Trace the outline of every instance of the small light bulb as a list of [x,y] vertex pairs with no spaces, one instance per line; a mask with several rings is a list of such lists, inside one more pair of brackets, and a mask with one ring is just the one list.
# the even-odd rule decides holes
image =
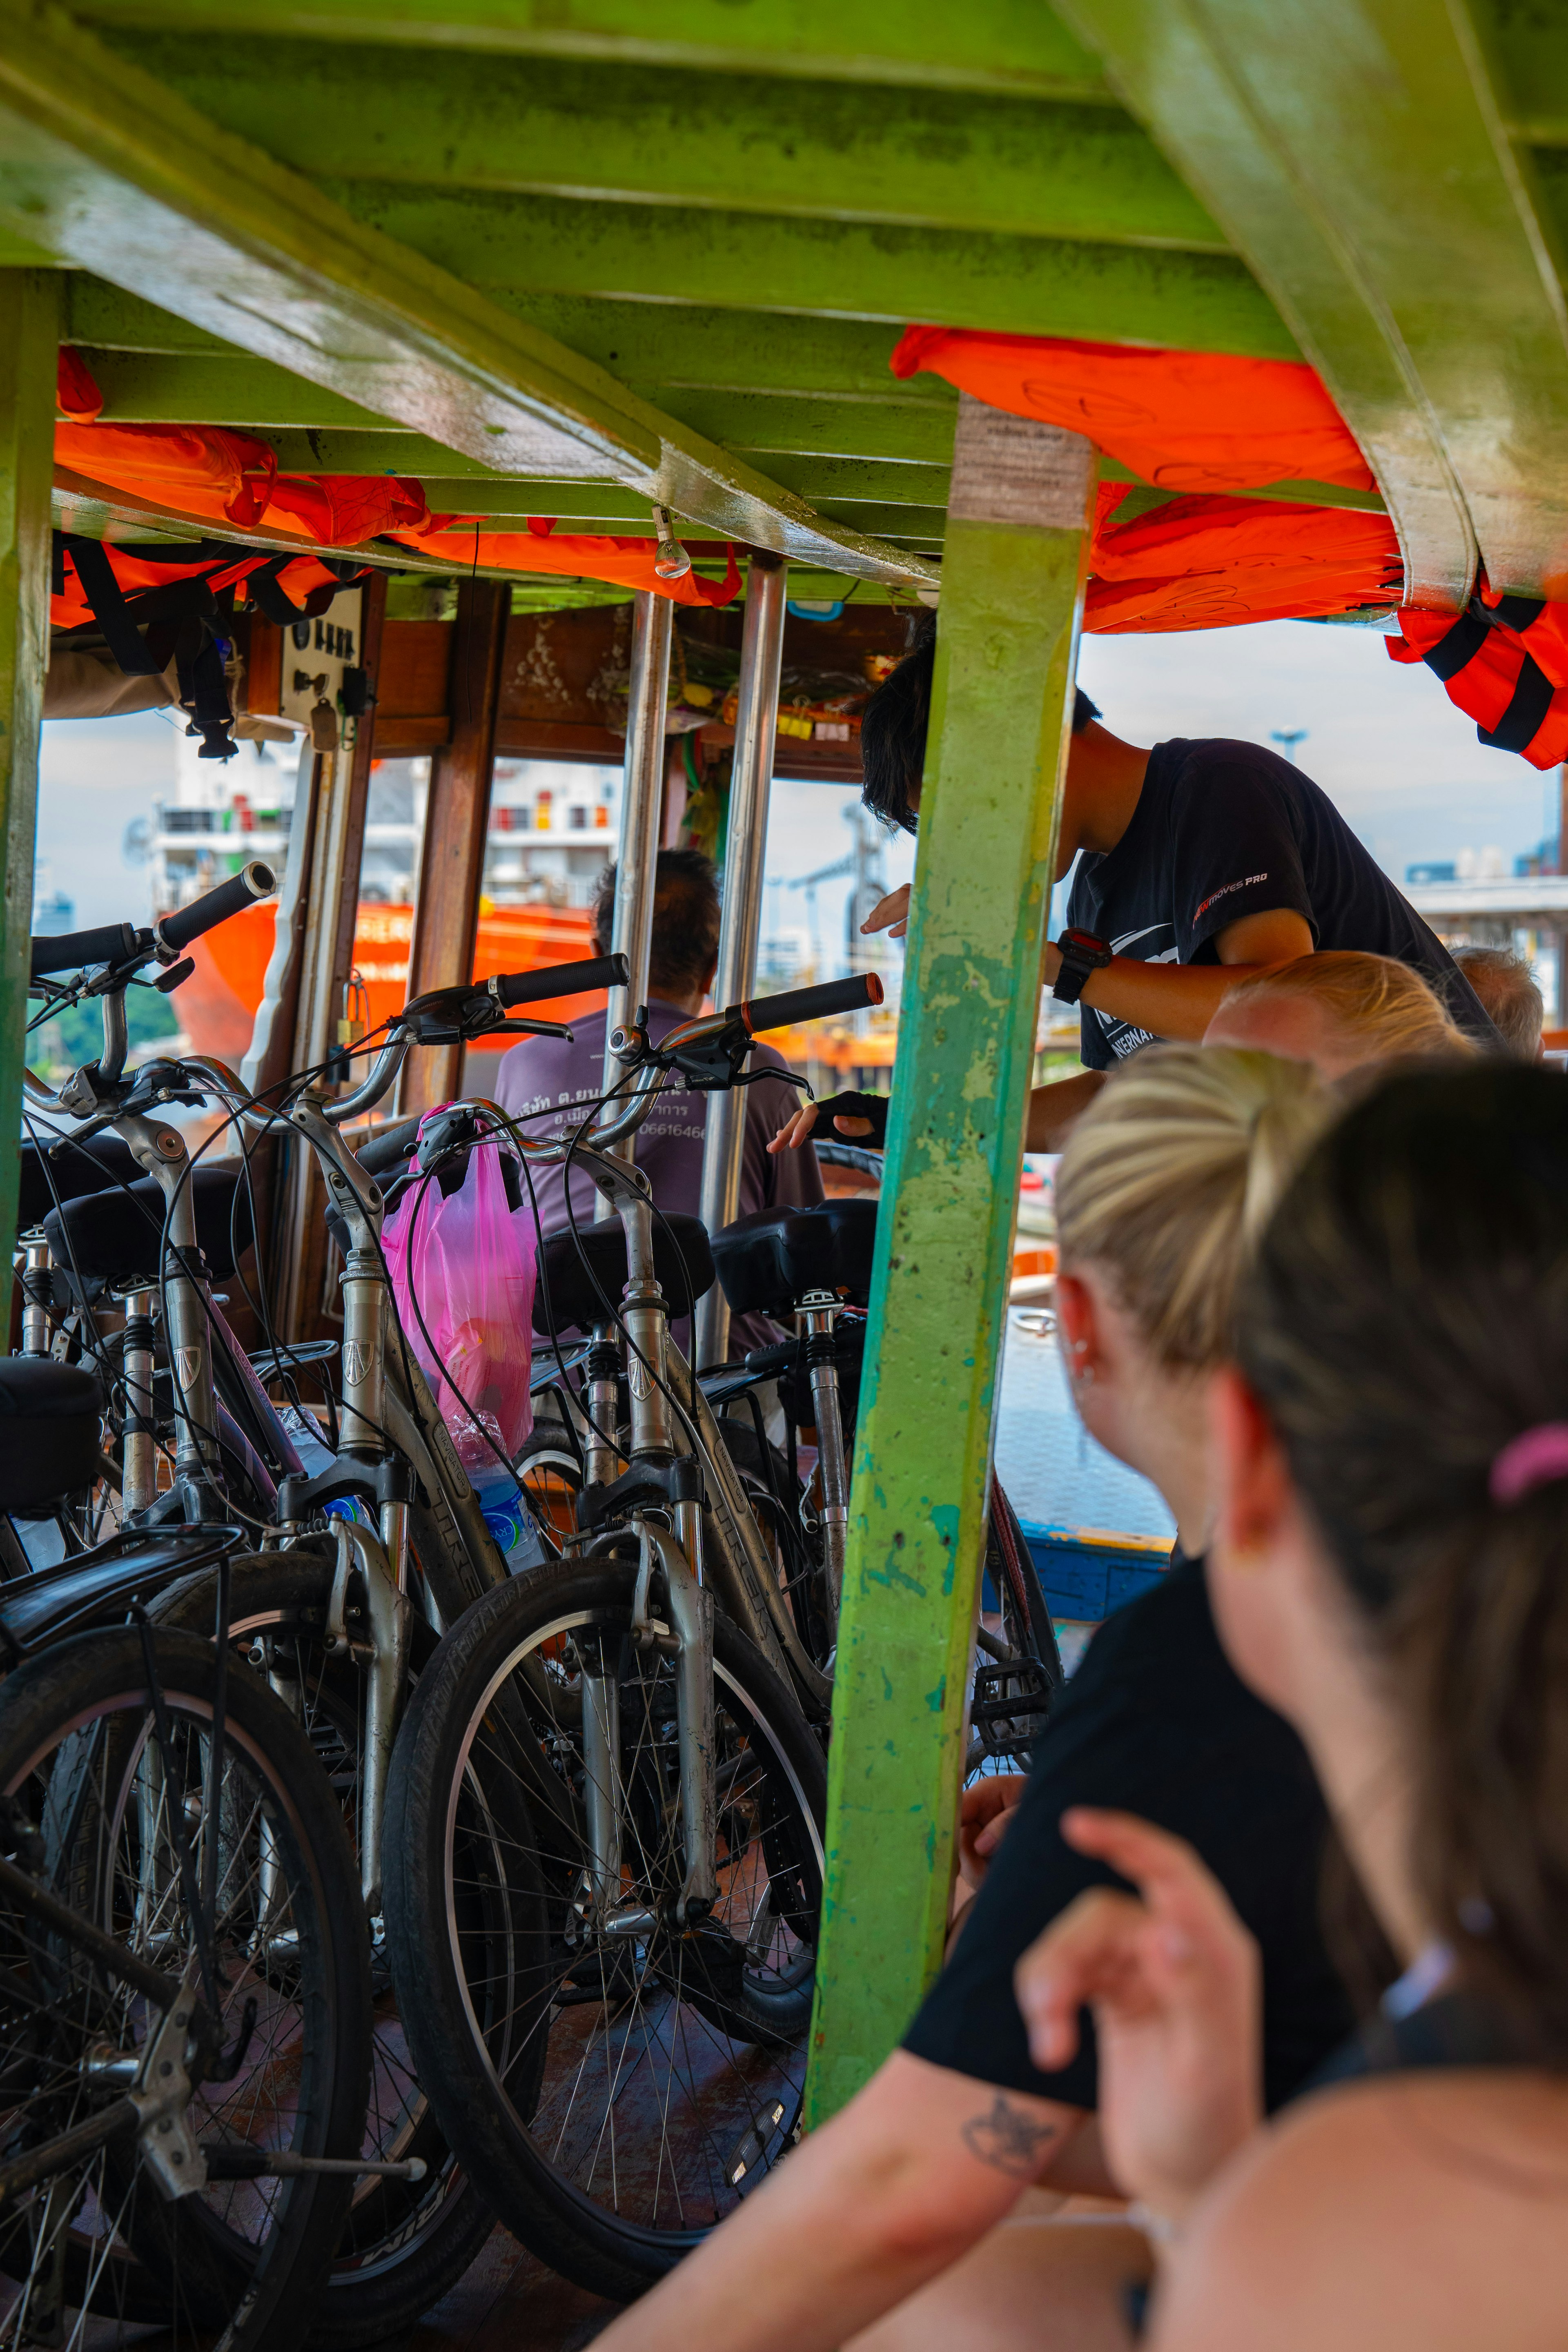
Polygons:
[[661,579],[672,580],[685,577],[691,570],[690,559],[674,533],[668,509],[660,505],[654,505],[651,512],[658,544],[654,562],[655,573]]

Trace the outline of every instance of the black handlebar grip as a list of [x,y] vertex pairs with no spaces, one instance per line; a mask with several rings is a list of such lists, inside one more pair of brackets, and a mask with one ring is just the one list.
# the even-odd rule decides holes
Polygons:
[[882,1003],[884,992],[879,976],[870,973],[748,1002],[727,1009],[726,1018],[739,1017],[752,1035],[839,1013],[854,1012]]
[[231,879],[162,919],[154,928],[163,946],[179,953],[199,938],[254,903],[273,895],[278,886],[273,869],[260,861],[250,861]]
[[31,940],[30,971],[32,977],[61,971],[72,971],[87,965],[116,962],[130,955],[136,948],[137,933],[132,926],[121,924],[56,935],[36,937]]
[[524,1003],[626,984],[629,978],[628,961],[623,952],[529,971],[497,976],[492,986],[500,1004],[509,1010]]

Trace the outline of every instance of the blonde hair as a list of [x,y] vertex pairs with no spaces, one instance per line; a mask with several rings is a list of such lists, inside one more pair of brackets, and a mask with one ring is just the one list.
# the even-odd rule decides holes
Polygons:
[[1147,1048],[1119,1067],[1074,1128],[1057,1172],[1055,1191],[1059,1260],[1064,1272],[1089,1265],[1104,1272],[1157,1359],[1170,1368],[1208,1369],[1230,1351],[1233,1297],[1241,1266],[1303,1154],[1340,1106],[1307,1066],[1253,1050],[1180,1045]]
[[1222,999],[1223,1007],[1268,1001],[1304,1000],[1315,1003],[1340,1032],[1353,1035],[1368,1061],[1437,1053],[1472,1054],[1474,1045],[1455,1024],[1436,993],[1413,968],[1389,957],[1353,950],[1325,950],[1275,966],[1239,982]]

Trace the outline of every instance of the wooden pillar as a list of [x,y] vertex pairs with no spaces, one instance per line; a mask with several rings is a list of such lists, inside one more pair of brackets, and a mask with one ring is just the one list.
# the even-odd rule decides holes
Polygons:
[[942,1961],[951,1888],[969,1667],[1005,1314],[1094,481],[1092,446],[1076,435],[995,412],[962,395],[942,584],[931,725],[920,815],[917,866],[860,1411],[830,1745],[826,1880],[807,2095],[807,2121],[820,2122],[856,2092],[895,2045]]
[[18,1171],[16,1140],[20,1126],[36,835],[38,752],[48,649],[50,509],[60,280],[55,272],[0,269],[0,856],[3,859],[3,928],[0,931],[0,1135],[8,1139],[0,1155],[0,1263],[8,1272],[16,1230]]
[[[486,841],[493,753],[510,595],[508,583],[472,580],[459,586],[448,692],[451,731],[448,745],[433,759],[412,942],[409,996],[469,979],[473,970]],[[456,1097],[461,1087],[463,1047],[416,1047],[405,1067],[400,1106],[406,1114]]]

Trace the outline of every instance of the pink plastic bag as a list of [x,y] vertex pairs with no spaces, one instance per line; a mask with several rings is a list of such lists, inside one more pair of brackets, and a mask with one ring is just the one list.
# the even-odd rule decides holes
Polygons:
[[535,1284],[535,1236],[531,1218],[510,1210],[501,1164],[501,1145],[488,1141],[470,1150],[461,1188],[444,1197],[438,1180],[416,1180],[384,1225],[383,1240],[395,1305],[407,1343],[426,1373],[460,1454],[491,1465],[495,1458],[474,1425],[477,1412],[494,1441],[510,1457],[531,1431],[531,1315]]

